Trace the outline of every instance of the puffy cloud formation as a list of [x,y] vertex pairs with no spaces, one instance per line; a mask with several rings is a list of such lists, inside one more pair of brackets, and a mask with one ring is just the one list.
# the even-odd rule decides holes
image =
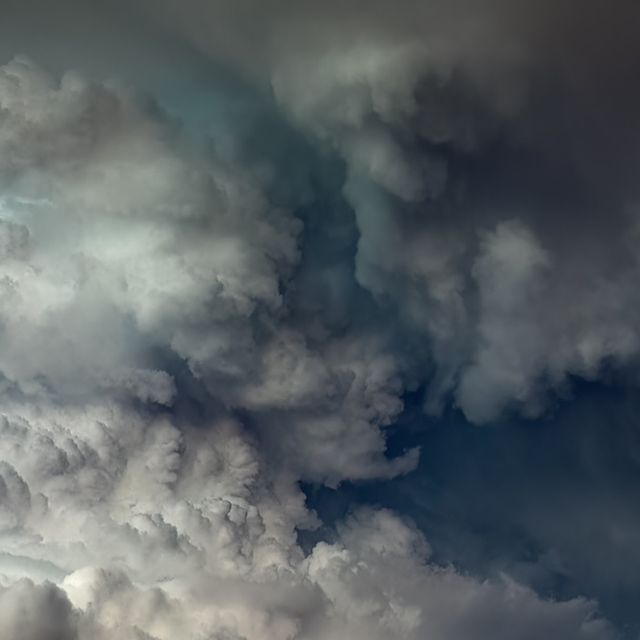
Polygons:
[[[190,143],[158,109],[114,87],[92,85],[69,73],[58,83],[24,59],[17,59],[3,68],[0,78],[0,104],[3,110],[3,267],[4,325],[1,369],[7,389],[41,399],[72,401],[103,394],[171,407],[177,395],[171,360],[178,359],[219,405],[267,414],[280,422],[295,420],[307,433],[318,431],[318,443],[301,437],[295,441],[298,453],[310,476],[359,477],[409,470],[415,455],[387,463],[379,428],[401,411],[399,367],[378,338],[358,337],[314,346],[291,321],[285,289],[299,261],[301,222],[291,211],[270,203],[259,167],[252,170]],[[332,456],[335,448],[345,449],[343,459]]]
[[[337,330],[324,317],[305,331],[304,298],[295,297],[296,271],[305,279],[303,223],[291,206],[273,204],[269,174],[214,147],[194,144],[158,107],[116,84],[96,85],[73,73],[56,79],[25,58],[17,58],[0,69],[0,132],[2,196],[2,346],[0,360],[4,415],[0,427],[0,475],[3,590],[0,594],[1,635],[22,640],[147,639],[237,639],[422,638],[530,637],[609,638],[612,632],[588,600],[555,603],[509,581],[483,583],[429,563],[428,545],[413,527],[388,511],[359,511],[342,526],[334,543],[320,543],[306,556],[298,544],[296,530],[318,525],[297,483],[301,478],[328,482],[403,474],[416,464],[416,451],[388,460],[381,429],[401,413],[408,363],[392,349],[393,336],[375,324]],[[492,312],[508,318],[520,286],[535,283],[548,261],[527,229],[506,224],[486,237],[474,271],[479,283],[499,276],[500,260],[513,260],[512,288]]]
[[121,571],[84,568],[68,575],[58,587],[49,582],[38,585],[24,578],[0,590],[0,629],[10,637],[38,640],[65,640],[89,638],[171,638],[178,634],[190,638],[294,638],[327,639],[346,636],[356,638],[420,638],[427,634],[435,639],[491,637],[502,638],[614,638],[608,624],[594,617],[594,606],[586,600],[575,600],[561,604],[540,600],[534,593],[505,579],[502,584],[480,583],[447,569],[433,569],[422,564],[428,548],[419,533],[390,513],[364,511],[354,515],[342,528],[340,540],[333,544],[319,543],[308,557],[294,567],[282,565],[277,572],[250,581],[246,575],[240,582],[237,574],[224,578],[212,571],[191,571],[188,582],[175,578],[161,582],[161,586],[136,585]]
[[404,369],[429,383],[425,407],[436,413],[451,397],[472,422],[489,422],[512,410],[535,416],[545,408],[548,393],[563,387],[573,375],[593,379],[610,363],[623,367],[637,359],[639,346],[634,281],[637,276],[637,163],[640,156],[637,113],[640,102],[633,75],[640,57],[634,32],[640,17],[637,7],[629,2],[611,12],[597,2],[491,2],[481,7],[465,0],[450,2],[327,2],[206,3],[166,1],[150,5],[142,0],[139,4],[156,24],[165,25],[212,58],[226,57],[271,89],[279,107],[318,147],[342,160],[344,175],[339,188],[356,221],[355,284],[374,298],[385,322],[395,322],[397,335],[418,358],[402,356]]
[[[82,22],[104,41],[120,29],[124,52],[134,45],[130,30],[139,28],[138,47],[156,52],[160,43],[178,42],[175,59],[197,56],[241,70],[247,82],[263,89],[255,95],[287,121],[288,130],[254,131],[235,146],[246,148],[229,163],[192,147],[159,112],[145,124],[133,104],[121,115],[105,91],[66,104],[77,80],[67,75],[45,128],[49,147],[14,121],[6,135],[12,166],[31,162],[29,145],[52,167],[46,179],[77,206],[147,212],[135,220],[161,215],[173,218],[180,230],[173,250],[186,250],[202,274],[215,268],[226,300],[247,305],[242,313],[277,315],[278,337],[260,335],[269,345],[259,365],[252,356],[247,324],[225,323],[220,315],[230,313],[205,293],[176,280],[173,286],[200,308],[201,316],[220,325],[219,337],[201,341],[194,317],[186,324],[175,315],[175,334],[162,336],[199,376],[234,396],[233,403],[269,411],[286,403],[290,410],[317,402],[317,388],[342,387],[330,396],[345,398],[341,367],[323,337],[344,338],[344,326],[353,328],[338,354],[359,340],[361,351],[373,352],[370,368],[383,361],[397,388],[427,384],[426,410],[436,413],[452,398],[472,422],[489,422],[512,410],[535,416],[545,408],[548,396],[574,376],[594,378],[611,362],[624,367],[637,358],[639,345],[635,299],[637,182],[633,168],[640,156],[634,71],[640,55],[634,43],[639,10],[630,3],[613,12],[590,0],[583,4],[493,0],[483,9],[466,0],[388,3],[288,2],[134,2],[135,12],[117,2],[100,7],[100,28],[90,21],[80,3],[70,0],[53,9],[34,0],[11,10],[14,24],[49,22],[60,31]],[[217,238],[242,235],[252,252],[216,257],[205,267],[191,238],[215,198],[218,212],[244,207],[246,220],[235,213],[217,217]],[[94,135],[116,136],[98,150],[71,121],[79,114],[62,115],[63,103],[71,109],[93,109]],[[136,313],[139,322],[163,322],[171,310],[154,308],[150,297]],[[64,178],[62,156],[87,159],[94,160],[69,181]],[[547,255],[531,274],[523,272],[517,249]],[[360,308],[373,301],[366,340],[353,329]],[[297,368],[292,362],[305,363],[294,394],[276,387]],[[216,125],[228,138],[243,137],[241,116]],[[312,154],[328,156],[335,175],[318,177]],[[313,151],[304,153],[286,137],[302,134]],[[138,306],[146,296],[141,268],[136,268]],[[369,469],[346,474],[374,477],[381,471],[380,457]],[[120,153],[127,153],[125,175],[111,173]],[[180,304],[168,291],[155,290],[163,305]],[[388,402],[377,419],[381,425],[395,416]],[[171,384],[155,376],[161,396],[171,396]],[[350,423],[367,422],[360,409],[352,408]],[[301,314],[316,309],[313,333]],[[109,384],[144,374],[120,371]],[[363,426],[379,453],[384,445]],[[316,416],[303,420],[315,434]],[[238,176],[251,172],[249,190]],[[20,112],[21,96],[8,108]],[[233,356],[219,353],[233,343]],[[332,430],[342,429],[334,412]],[[272,196],[287,190],[286,202]],[[230,383],[232,368],[241,384]]]
[[[0,635],[18,640],[257,640],[549,638],[606,640],[616,635],[589,599],[551,600],[508,578],[480,580],[431,560],[429,545],[410,522],[386,510],[355,510],[330,539],[303,550],[297,533],[321,524],[306,504],[300,481],[324,484],[394,478],[416,469],[418,450],[388,453],[384,431],[399,419],[407,392],[418,392],[432,415],[452,402],[474,423],[490,423],[511,410],[537,416],[571,377],[596,378],[604,366],[632,367],[640,349],[637,295],[637,139],[626,135],[636,122],[638,100],[626,84],[637,58],[630,44],[635,8],[599,20],[595,1],[583,5],[584,30],[577,30],[567,3],[491,2],[485,14],[466,2],[390,3],[206,3],[138,0],[130,8],[141,35],[122,44],[126,52],[171,41],[180,55],[231,66],[259,106],[242,104],[239,113],[184,119],[119,80],[94,81],[88,73],[50,73],[21,55],[0,68],[0,432]],[[76,1],[52,9],[35,0],[11,8],[9,17],[21,26],[27,14],[54,31],[91,23]],[[107,39],[124,22],[121,3],[100,7],[106,19],[95,35]],[[590,48],[598,35],[619,46],[596,60]],[[93,51],[85,66],[104,65]]]

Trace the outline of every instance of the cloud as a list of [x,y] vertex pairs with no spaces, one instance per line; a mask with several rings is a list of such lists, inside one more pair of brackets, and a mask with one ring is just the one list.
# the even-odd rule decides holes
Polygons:
[[[546,602],[525,588],[507,583],[483,584],[428,563],[429,546],[414,527],[386,511],[358,512],[343,525],[334,544],[321,543],[306,557],[297,541],[297,530],[319,525],[298,484],[302,477],[335,485],[346,478],[388,477],[411,470],[418,461],[415,450],[391,460],[386,457],[383,429],[401,413],[405,362],[392,351],[389,336],[375,326],[322,340],[306,334],[287,293],[301,259],[302,223],[290,209],[270,203],[268,181],[255,169],[233,165],[233,158],[196,148],[156,107],[123,90],[66,75],[60,83],[25,59],[17,59],[1,70],[5,236],[2,370],[5,400],[0,442],[3,550],[14,560],[0,599],[2,632],[27,639],[140,638],[270,638],[389,637],[475,637],[476,633],[515,636],[510,616],[527,621],[516,633],[526,638],[532,625],[547,637],[608,638],[611,632],[590,601]],[[17,573],[41,580],[44,566],[65,578],[57,584],[14,581]],[[17,626],[24,601],[35,614],[31,626]]]
[[[164,2],[150,7],[141,1],[137,15],[157,37],[160,26],[213,60],[252,69],[250,77],[260,86],[272,88],[275,106],[320,149],[344,163],[345,176],[339,193],[355,218],[358,237],[354,271],[344,274],[343,290],[364,289],[397,317],[397,333],[420,345],[420,359],[402,355],[399,367],[430,379],[427,410],[437,412],[452,394],[470,419],[487,421],[514,407],[531,415],[544,408],[544,396],[572,375],[593,376],[610,359],[623,363],[638,354],[632,307],[616,308],[633,278],[634,182],[628,171],[637,145],[620,131],[633,126],[633,111],[621,97],[625,84],[607,78],[606,69],[628,70],[635,55],[626,25],[636,14],[631,6],[601,18],[595,3],[583,5],[584,29],[575,29],[570,6],[494,3],[482,14],[464,2],[423,6],[409,1],[393,12],[381,2],[364,19],[360,6],[267,3],[260,9],[247,2],[241,7]],[[159,208],[168,216],[186,217],[173,248],[197,250],[184,226],[196,229],[208,204],[250,211],[245,228],[264,218],[269,226],[250,240],[252,253],[228,252],[224,266],[211,260],[227,298],[253,312],[256,301],[276,309],[308,243],[297,209],[306,196],[297,193],[286,212],[270,206],[267,192],[279,186],[280,177],[253,176],[253,189],[238,191],[237,168],[216,160],[216,179],[208,173],[211,159],[201,157],[159,113],[147,119],[146,108],[117,90],[84,87],[78,76],[69,75],[51,105],[61,105],[49,124],[39,119],[47,138],[38,138],[37,153],[57,168],[46,180],[65,180],[57,187],[76,204],[97,211],[108,205],[112,213]],[[516,389],[500,391],[492,407],[480,415],[471,404],[468,379],[508,377],[508,370],[490,371],[481,336],[489,330],[488,319],[472,269],[483,249],[481,238],[514,218],[530,231],[553,264],[554,284],[529,303],[546,308],[553,317],[535,359],[539,361]],[[223,338],[202,340],[193,322],[181,325],[169,338],[173,348],[206,378],[228,377],[232,369],[245,380],[251,366],[231,363],[219,341],[234,345],[234,360],[252,361],[250,336],[239,326],[222,330]],[[62,176],[61,153],[85,155],[83,137],[64,118],[74,119],[74,109],[84,109],[84,119],[95,117],[91,136],[98,136],[93,159],[76,177]],[[7,150],[30,137],[15,112],[27,95],[6,90],[5,102],[15,100]],[[583,320],[564,316],[555,307],[569,292],[591,309]],[[230,247],[241,231],[221,215],[216,232]],[[591,44],[598,37],[609,43],[617,32],[621,42],[594,61]],[[29,91],[36,91],[31,108],[46,94],[46,74],[32,74]],[[174,312],[148,303],[136,316],[143,323]],[[574,326],[580,338],[575,348],[564,344],[563,326]],[[538,342],[533,322],[514,331],[529,343]],[[33,162],[27,147],[10,155],[12,164]],[[200,291],[175,283],[192,299],[206,300],[206,285]],[[162,305],[180,304],[170,289],[162,291]],[[146,294],[143,263],[137,273],[140,299]],[[581,276],[576,275],[585,251],[594,257]],[[573,233],[582,218],[594,232]],[[100,143],[101,126],[116,137]],[[589,292],[597,288],[605,303],[590,299]],[[162,231],[156,224],[152,236],[162,245]],[[589,64],[597,71],[590,81],[585,78]],[[62,96],[73,93],[79,98],[73,104]],[[214,357],[222,371],[209,370]],[[290,319],[299,311],[285,306]],[[613,172],[613,161],[627,163]],[[292,341],[305,343],[304,331]],[[248,198],[244,204],[224,198]],[[166,402],[170,392],[157,392]],[[159,274],[159,265],[145,267]],[[235,34],[231,41],[221,31]]]
[[[376,427],[399,412],[401,387],[391,361],[380,374],[366,372],[358,360],[346,361],[334,346],[328,354],[310,348],[303,333],[287,324],[290,311],[282,292],[299,260],[300,221],[289,211],[271,204],[257,168],[241,168],[226,158],[195,148],[158,109],[119,89],[88,83],[77,76],[65,75],[60,84],[27,60],[17,59],[2,70],[3,143],[6,228],[20,255],[8,255],[4,262],[6,307],[2,373],[22,393],[51,397],[60,394],[82,398],[105,390],[120,396],[171,406],[177,393],[172,373],[163,369],[163,358],[179,357],[216,400],[230,407],[267,412],[299,409],[301,423],[340,424],[347,403],[358,422],[346,424],[336,436],[347,443],[361,440],[348,434],[352,427],[371,444],[357,443],[361,463],[346,462],[332,474],[368,475],[385,467],[384,446]],[[381,378],[371,392],[356,393],[362,375]],[[310,458],[315,455],[311,441],[299,440],[298,447],[308,446]],[[292,375],[300,382],[294,387],[288,383]]]
[[5,637],[10,637],[19,640],[77,640],[78,633],[72,608],[68,600],[62,592],[52,584],[35,585],[27,580],[21,580],[9,587],[0,589],[0,630]]
[[[35,580],[45,566],[64,578],[57,585],[7,579],[0,595],[0,629],[7,637],[68,639],[321,640],[332,638],[614,638],[614,632],[590,599],[549,600],[508,578],[481,581],[431,561],[429,545],[411,523],[385,510],[357,511],[307,554],[298,543],[298,532],[321,524],[306,504],[300,481],[339,486],[340,482],[395,478],[417,468],[417,448],[389,455],[385,431],[401,417],[407,392],[422,393],[426,412],[436,414],[452,402],[474,423],[492,422],[510,410],[538,416],[572,376],[596,379],[605,363],[625,366],[638,359],[636,182],[632,169],[638,148],[621,134],[637,121],[633,107],[620,104],[621,86],[606,73],[616,67],[629,74],[635,54],[588,55],[598,25],[576,34],[569,9],[497,2],[481,13],[467,3],[352,3],[240,3],[233,5],[139,1],[133,6],[142,44],[173,42],[182,56],[224,63],[252,87],[261,117],[243,127],[215,113],[206,132],[117,80],[98,81],[69,70],[58,77],[20,55],[0,68],[0,381],[4,418],[0,425],[0,532],[3,550]],[[63,32],[90,20],[72,3],[60,7],[55,28]],[[121,22],[119,3],[106,7],[101,39]],[[602,25],[608,43],[627,14],[621,11]],[[38,614],[26,626],[18,623],[25,603]],[[582,16],[594,20],[595,3],[586,3]],[[596,61],[597,83],[583,78]],[[52,11],[43,7],[37,21],[45,24]],[[14,7],[16,24],[29,18]]]
[[[355,513],[342,527],[342,543],[333,545],[319,544],[314,550],[309,561],[310,573],[322,585],[351,637],[397,637],[470,638],[485,637],[524,638],[545,635],[571,638],[607,637],[610,632],[606,624],[592,617],[591,605],[585,601],[576,600],[559,605],[538,599],[532,592],[505,579],[504,583],[480,583],[462,576],[447,568],[416,568],[416,560],[423,558],[429,551],[419,534],[386,511],[368,512]],[[340,633],[339,626],[320,636],[328,638]]]
[[[488,423],[513,408],[530,416],[543,412],[548,392],[562,387],[570,376],[595,377],[607,361],[623,366],[638,355],[634,294],[630,283],[639,268],[634,256],[637,193],[627,165],[614,171],[609,163],[627,162],[638,153],[637,141],[620,133],[636,126],[627,106],[636,96],[625,84],[590,75],[589,69],[625,69],[638,54],[623,23],[636,17],[634,8],[625,8],[599,23],[597,6],[588,3],[581,11],[587,23],[580,32],[570,24],[570,9],[520,3],[514,11],[497,2],[484,18],[470,7],[464,17],[437,4],[424,11],[408,1],[393,19],[383,8],[356,29],[348,12],[340,17],[340,27],[324,46],[313,39],[305,46],[293,36],[276,50],[268,71],[276,98],[295,123],[338,154],[347,167],[342,193],[353,209],[358,231],[355,273],[358,284],[372,293],[381,306],[391,308],[412,343],[426,345],[423,361],[407,365],[431,370],[426,408],[436,412],[451,394],[470,420]],[[527,276],[518,286],[512,282],[511,264],[501,258],[492,270],[487,264],[487,234],[506,244],[505,230],[515,223],[548,263],[545,274]],[[595,62],[592,44],[598,37],[614,39],[614,32],[623,40]],[[309,25],[296,13],[289,18],[303,33]],[[469,31],[475,35],[466,47],[461,40]],[[488,40],[484,48],[475,39],[482,32]]]
[[[561,604],[544,601],[525,588],[512,583],[480,583],[447,569],[433,569],[423,565],[428,549],[420,534],[388,511],[362,511],[354,514],[342,528],[340,541],[333,544],[320,543],[294,573],[275,575],[257,583],[225,583],[191,573],[192,586],[173,582],[160,589],[136,586],[121,572],[87,568],[69,574],[59,587],[47,582],[38,585],[23,579],[0,591],[0,624],[5,632],[24,639],[145,638],[169,638],[178,633],[195,638],[308,638],[320,640],[346,634],[352,637],[385,637],[419,638],[428,633],[435,638],[473,638],[488,634],[500,638],[527,638],[541,634],[553,638],[613,638],[608,624],[593,617],[593,604],[579,599]],[[21,613],[26,605],[33,614],[25,627]]]

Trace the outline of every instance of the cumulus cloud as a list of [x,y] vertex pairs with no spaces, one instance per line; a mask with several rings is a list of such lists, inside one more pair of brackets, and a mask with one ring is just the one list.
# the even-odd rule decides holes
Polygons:
[[[435,569],[423,564],[429,549],[419,533],[391,513],[362,511],[354,514],[343,526],[339,542],[318,544],[311,555],[291,571],[270,576],[256,583],[240,583],[191,572],[189,584],[174,580],[157,587],[134,585],[124,573],[86,567],[67,576],[59,587],[47,582],[39,585],[23,579],[0,591],[0,628],[12,637],[65,640],[91,638],[170,638],[178,634],[191,638],[307,638],[320,640],[347,635],[354,638],[421,638],[426,633],[435,638],[474,638],[486,635],[499,638],[613,638],[609,625],[595,617],[593,604],[580,599],[560,604],[541,600],[532,592],[505,579],[503,583],[481,583],[462,576],[450,569]],[[32,616],[26,627],[21,616],[27,606]]]
[[[547,390],[560,388],[570,376],[597,377],[604,363],[626,364],[638,355],[635,294],[630,284],[638,269],[635,253],[637,188],[627,164],[640,148],[631,132],[638,126],[628,107],[636,95],[622,78],[637,53],[624,22],[638,18],[632,7],[602,17],[594,3],[577,8],[519,3],[511,8],[496,2],[484,17],[463,2],[448,10],[435,2],[426,9],[409,2],[393,18],[382,8],[355,27],[348,12],[330,45],[299,43],[294,36],[274,53],[270,75],[275,97],[296,123],[343,158],[347,170],[342,192],[353,209],[359,234],[355,259],[356,281],[396,314],[404,331],[424,345],[433,366],[425,407],[436,412],[450,393],[470,420],[487,423],[513,408],[532,416],[544,410]],[[618,37],[622,40],[595,60],[594,42]],[[289,20],[304,32],[305,19],[295,13]],[[585,20],[579,28],[571,23],[572,10]],[[622,81],[604,79],[605,68]],[[485,46],[474,39],[484,35]]]
[[[385,510],[356,511],[339,525],[335,537],[304,553],[297,532],[321,524],[305,503],[300,481],[328,484],[392,478],[416,469],[418,450],[387,453],[386,430],[401,416],[407,392],[420,392],[431,414],[453,401],[473,423],[489,423],[511,409],[536,416],[571,376],[597,377],[603,364],[628,365],[638,358],[636,186],[631,169],[638,148],[620,134],[636,121],[633,109],[603,99],[597,90],[621,91],[603,72],[587,83],[582,57],[598,28],[591,26],[575,39],[569,10],[492,2],[486,15],[464,3],[372,3],[309,3],[133,3],[147,42],[175,41],[180,52],[227,64],[251,86],[272,118],[251,138],[236,121],[201,131],[119,80],[98,81],[71,70],[57,76],[22,55],[0,67],[0,389],[0,540],[9,566],[0,595],[0,635],[25,640],[119,639],[274,640],[349,638],[614,638],[614,632],[590,600],[550,601],[507,577],[482,582],[431,560],[429,545],[411,523]],[[60,7],[62,32],[83,15],[71,2]],[[604,55],[598,71],[635,56]],[[569,119],[584,98],[594,95],[595,107]],[[122,7],[102,8],[118,26]],[[608,35],[621,22],[617,14],[603,25]],[[56,585],[38,580],[49,572],[62,577]],[[585,16],[594,18],[595,3],[586,3]],[[17,25],[25,10],[12,8]]]
[[[484,12],[466,2],[421,4],[405,0],[397,10],[378,2],[366,13],[361,3],[298,3],[243,3],[229,7],[220,3],[147,3],[139,1],[135,14],[158,39],[160,28],[210,58],[242,68],[257,85],[270,87],[278,109],[319,148],[344,162],[345,176],[337,191],[352,210],[358,236],[354,270],[344,276],[344,290],[363,288],[397,316],[399,333],[408,332],[421,350],[421,360],[404,357],[399,368],[429,370],[428,410],[437,411],[451,394],[470,419],[486,422],[514,406],[530,415],[544,407],[544,393],[573,375],[593,376],[607,360],[623,362],[638,355],[633,304],[617,308],[634,276],[633,249],[636,182],[631,170],[639,147],[633,135],[636,95],[626,81],[637,57],[628,27],[638,15],[632,6],[604,15],[593,1],[580,7],[580,26],[569,3],[492,2]],[[17,117],[25,92],[4,99],[15,115],[5,134],[12,166],[37,160],[24,154],[36,153],[56,170],[46,175],[52,189],[63,176],[63,155],[89,153],[80,128],[62,123],[84,107],[84,119],[94,118],[93,136],[120,131],[108,144],[96,142],[94,161],[57,187],[78,206],[131,213],[137,208],[183,218],[175,248],[197,251],[186,228],[197,228],[203,209],[218,198],[218,207],[251,211],[241,223],[237,214],[217,221],[228,246],[230,236],[268,219],[269,229],[257,230],[243,264],[210,265],[227,271],[220,282],[227,298],[252,310],[258,301],[275,311],[281,287],[294,273],[309,240],[293,212],[300,203],[294,198],[287,213],[269,204],[263,176],[253,177],[255,189],[238,189],[236,167],[216,167],[216,180],[197,152],[176,141],[181,136],[158,116],[145,122],[141,105],[123,108],[108,91],[90,90],[63,115],[65,96],[82,91],[78,77],[68,74],[50,106],[49,123],[35,113],[37,99]],[[483,249],[482,238],[514,218],[531,232],[553,264],[553,284],[528,303],[555,317],[537,338],[537,321],[513,330],[522,340],[539,345],[535,365],[526,364],[518,388],[497,390],[490,410],[477,414],[469,380],[507,376],[506,369],[493,372],[483,343],[489,319],[473,267]],[[175,349],[207,378],[222,372],[208,371],[211,359],[234,359],[227,370],[251,359],[250,339],[239,326],[222,341],[235,344],[233,358],[211,337],[201,342],[192,320],[169,337]],[[18,151],[15,146],[33,136],[19,121],[31,109],[30,119],[46,129],[48,137]],[[578,319],[555,308],[568,291],[588,310]],[[149,304],[137,313],[143,323],[166,313]],[[29,90],[44,95],[47,79],[32,73]],[[191,289],[188,295],[202,305],[207,293]],[[567,345],[563,332],[569,325],[578,345]],[[595,55],[594,42],[619,43]],[[72,3],[60,15],[82,15]],[[110,19],[117,24],[122,14],[116,3]],[[592,232],[574,233],[581,219]],[[162,243],[162,231],[156,226],[154,240]],[[593,256],[586,266],[581,259],[585,252]],[[165,290],[162,305],[173,299]],[[502,271],[492,286],[501,287]],[[230,197],[247,200],[224,203]]]
[[[357,429],[371,444],[356,444],[362,452],[362,469],[336,469],[337,478],[370,474],[367,468],[382,470],[385,464],[377,427],[399,412],[401,388],[389,356],[380,355],[380,374],[374,357],[368,370],[357,357],[348,359],[335,346],[327,355],[312,347],[296,327],[287,327],[288,306],[282,291],[298,262],[301,224],[291,211],[270,204],[259,169],[241,168],[228,159],[193,146],[159,110],[118,88],[90,84],[75,75],[65,75],[60,84],[26,59],[17,59],[2,69],[0,103],[3,109],[4,205],[7,252],[3,265],[5,305],[2,372],[8,385],[23,393],[49,398],[60,395],[83,398],[103,392],[168,406],[175,400],[176,384],[162,359],[178,356],[215,399],[226,406],[269,412],[300,409],[299,421],[340,422],[348,403],[355,416],[333,437],[352,447],[348,429]],[[368,377],[379,380],[369,391],[358,392]]]

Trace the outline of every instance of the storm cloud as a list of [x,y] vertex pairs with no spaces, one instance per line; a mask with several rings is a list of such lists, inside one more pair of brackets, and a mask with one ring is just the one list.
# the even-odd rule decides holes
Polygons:
[[[607,10],[598,2],[337,2],[78,2],[8,2],[0,33],[0,343],[0,635],[17,640],[280,640],[379,639],[609,639],[633,632],[602,614],[588,579],[582,592],[576,567],[590,551],[572,557],[572,594],[544,593],[514,564],[483,576],[441,558],[417,525],[426,516],[355,504],[336,522],[326,522],[308,503],[303,486],[339,488],[346,483],[410,483],[421,463],[420,439],[400,436],[410,397],[420,413],[411,432],[452,412],[481,431],[509,419],[542,420],[570,396],[576,381],[596,383],[614,374],[635,386],[640,345],[637,164],[640,159],[640,93],[636,87],[638,7],[625,2]],[[522,528],[565,550],[567,533],[554,534],[541,511],[523,509]],[[632,441],[625,464],[637,465],[638,451]],[[389,447],[390,432],[405,444]]]

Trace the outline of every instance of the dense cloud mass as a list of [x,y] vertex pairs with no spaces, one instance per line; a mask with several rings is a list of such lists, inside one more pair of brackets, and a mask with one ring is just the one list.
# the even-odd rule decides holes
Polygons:
[[391,481],[415,472],[421,453],[416,445],[389,451],[386,436],[404,414],[408,393],[433,420],[453,409],[480,430],[507,416],[542,417],[577,379],[595,381],[611,369],[635,379],[640,342],[638,187],[640,95],[636,87],[638,9],[629,2],[610,12],[596,2],[427,2],[155,2],[28,2],[7,4],[0,89],[0,637],[15,640],[334,640],[338,638],[429,640],[603,640],[621,637],[621,630],[605,619],[591,593],[560,599],[504,572],[483,578],[434,559],[429,543],[409,517],[378,507],[353,507],[326,538],[307,548],[299,536],[327,525],[308,505],[300,483],[337,488],[344,482]]

